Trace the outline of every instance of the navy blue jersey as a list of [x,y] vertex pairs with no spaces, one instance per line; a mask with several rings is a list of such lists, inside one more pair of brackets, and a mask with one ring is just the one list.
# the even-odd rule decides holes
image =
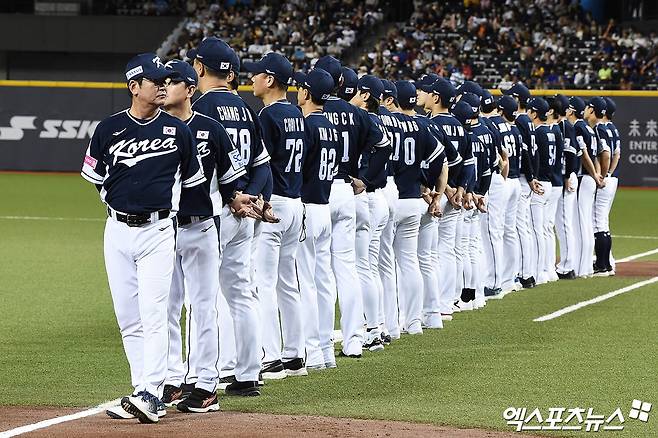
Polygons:
[[[443,166],[445,159],[444,147],[432,133],[428,127],[426,116],[412,116],[401,113],[394,113],[402,130],[399,149],[393,153],[392,159],[395,169],[394,177],[398,190],[400,199],[421,198],[420,186],[424,179],[422,173],[424,169],[430,170],[430,166]],[[424,182],[431,186],[433,178],[429,178],[429,182]],[[440,169],[438,173],[435,170],[432,174],[438,176]]]
[[386,186],[388,172],[387,165],[391,150],[391,145],[387,131],[377,114],[373,113],[365,113],[370,120],[371,129],[379,130],[382,140],[379,144],[367,147],[362,151],[360,159],[360,165],[358,169],[358,177],[366,184],[366,191],[372,192],[378,188],[382,188]]
[[579,155],[579,151],[576,140],[574,126],[565,118],[558,123],[563,137],[564,147],[564,160],[565,166],[563,170],[563,176],[567,178],[574,172],[576,172],[580,166]]
[[301,195],[303,203],[322,204],[328,204],[333,180],[338,168],[338,162],[341,144],[339,134],[334,125],[320,112],[314,112],[305,117],[306,154],[303,165],[303,183],[301,191]]
[[[428,128],[432,134],[444,148],[444,151],[449,169],[462,168],[461,167],[463,160],[458,150],[458,144],[454,144],[443,129],[433,120],[426,115],[416,114],[416,119],[418,123]],[[458,169],[456,170],[455,175],[459,173]]]
[[554,155],[550,157],[552,163],[551,168],[551,175],[550,179],[552,186],[557,187],[563,186],[563,176],[566,170],[566,165],[564,151],[564,140],[560,126],[556,123],[549,125],[549,126],[555,140],[555,148],[548,151]]
[[505,151],[508,157],[509,168],[508,177],[514,179],[519,178],[521,171],[521,157],[523,145],[523,140],[517,126],[508,122],[501,116],[494,116],[489,119],[498,133],[501,142],[501,146]]
[[541,124],[535,128],[535,141],[537,148],[537,169],[536,178],[540,181],[550,182],[551,180],[552,169],[556,162],[556,149],[557,147],[555,134],[547,124]]
[[390,157],[389,162],[387,165],[387,172],[388,176],[393,176],[396,172],[394,167],[396,163],[392,160],[396,153],[399,153],[400,143],[402,135],[401,126],[400,128],[398,119],[388,110],[384,107],[380,105],[379,112],[379,117],[386,129],[391,146],[393,150]]
[[[458,162],[451,162],[448,155],[448,164],[451,168],[448,179],[448,184],[454,188],[461,187],[465,189],[469,182],[473,177],[475,161],[470,143],[466,140],[466,133],[463,126],[455,117],[448,113],[441,113],[429,118],[433,123],[441,129],[446,136],[449,143],[457,150],[459,157]],[[453,172],[452,169],[456,168],[455,164],[459,164],[461,159],[461,169],[457,172]]]
[[181,188],[189,188],[202,184],[205,180],[201,167],[199,155],[195,147],[191,132],[187,125],[177,118],[159,110],[155,116],[148,120],[135,119],[130,113],[128,109],[106,118],[97,126],[87,149],[81,173],[85,179],[102,187],[100,193],[102,201],[118,212],[132,214],[143,214],[163,210],[178,211]]
[[[606,123],[608,128],[611,133],[611,156],[617,154],[621,155],[621,141],[620,134],[617,128],[612,121]],[[618,164],[612,173],[612,176],[617,177],[619,172],[619,166]]]
[[216,120],[223,125],[234,144],[239,151],[247,170],[245,180],[249,180],[254,172],[254,168],[269,162],[270,158],[266,148],[264,147],[260,125],[257,117],[241,97],[224,88],[216,88],[208,91],[199,97],[192,105],[192,109]]
[[490,149],[490,159],[492,163],[492,171],[495,171],[496,173],[500,173],[499,164],[499,155],[502,150],[502,139],[498,130],[494,123],[490,117],[480,117],[479,120],[488,128],[492,135],[494,147]]
[[295,199],[301,196],[302,176],[302,165],[304,158],[304,118],[300,109],[286,100],[281,100],[262,108],[258,114],[265,146],[271,158],[270,163],[273,179],[273,193],[277,195]]
[[[489,129],[482,123],[477,123],[468,127],[469,131],[477,136],[481,144],[485,147],[485,151],[487,155],[486,160],[486,168],[480,168],[479,170],[484,176],[489,175],[493,172],[494,168],[498,163],[495,147],[495,143],[494,136]],[[475,156],[475,149],[474,151],[473,150]]]
[[198,186],[182,190],[181,194],[180,207],[178,212],[179,216],[211,216],[220,214],[221,209],[228,199],[233,190],[221,196],[219,185],[225,186],[233,182],[246,173],[239,151],[235,147],[223,126],[213,119],[194,111],[191,118],[186,121],[196,143],[197,150],[201,159],[202,167],[206,182]]
[[[579,118],[574,125],[575,135],[579,150],[585,150],[593,162],[600,152],[600,145],[593,129],[583,120]],[[581,161],[581,166],[579,175],[585,175],[589,173],[582,164],[582,158]]]
[[362,152],[367,148],[375,146],[386,146],[389,142],[388,138],[384,138],[383,132],[371,122],[371,119],[365,111],[335,96],[331,96],[324,105],[324,112],[327,118],[334,124],[340,135],[342,147],[341,151],[337,177],[344,180],[349,180],[349,176],[357,176],[359,159]]
[[491,173],[489,158],[488,146],[482,141],[482,137],[486,139],[486,135],[491,135],[486,127],[479,123],[476,125],[466,125],[466,140],[469,144],[473,153],[474,163],[474,173],[466,189],[469,192],[480,194],[486,194],[486,180],[490,181]]
[[522,172],[528,177],[529,176],[536,177],[537,169],[537,164],[536,160],[537,156],[537,150],[535,138],[535,128],[527,113],[518,113],[514,123],[520,131],[523,142],[523,150],[528,154],[529,160],[522,160],[521,167]]

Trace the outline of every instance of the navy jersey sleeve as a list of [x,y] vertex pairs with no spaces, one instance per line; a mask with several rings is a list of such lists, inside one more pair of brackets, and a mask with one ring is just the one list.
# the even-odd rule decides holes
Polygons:
[[368,166],[362,177],[363,181],[369,189],[375,189],[372,185],[377,178],[382,169],[386,167],[392,148],[388,136],[381,122],[377,123],[366,114],[369,122],[367,125],[368,132],[366,144],[368,145],[369,155],[367,160]]
[[83,178],[92,183],[98,185],[102,185],[106,175],[106,167],[103,159],[104,151],[102,136],[104,131],[104,124],[100,123],[97,127],[90,141],[85,154],[81,174]]
[[535,132],[535,139],[537,147],[537,153],[539,165],[537,175],[538,179],[544,181],[550,181],[549,173],[550,175],[549,168],[551,162],[550,151],[550,146],[546,131],[543,129],[537,129]]
[[606,151],[611,152],[612,148],[611,147],[612,140],[606,127],[603,123],[599,123],[596,127],[596,134],[598,138],[597,156],[601,154],[602,152]]
[[216,162],[218,181],[219,185],[231,183],[246,173],[246,170],[240,153],[231,140],[226,131],[220,124],[217,124],[214,135],[217,146]]
[[276,153],[276,146],[279,142],[280,136],[279,128],[270,114],[270,109],[266,106],[260,113],[258,119],[263,143],[269,155],[272,156]]
[[203,173],[201,161],[198,151],[195,145],[194,139],[190,130],[187,126],[181,123],[178,128],[178,139],[181,157],[181,172],[182,188],[188,188],[193,187],[203,183],[206,179]]
[[359,150],[360,154],[364,150],[371,147],[378,148],[382,148],[391,147],[387,133],[377,124],[373,121],[369,114],[364,111],[359,111],[362,121],[361,126],[363,127],[362,131],[361,141],[359,145]]

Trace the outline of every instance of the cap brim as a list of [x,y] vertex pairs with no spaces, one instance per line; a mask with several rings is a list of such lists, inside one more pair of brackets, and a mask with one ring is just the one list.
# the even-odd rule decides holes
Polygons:
[[265,72],[265,68],[264,67],[260,62],[251,62],[247,61],[242,63],[242,70],[252,73],[256,74]]
[[186,56],[188,58],[191,60],[193,60],[197,57],[197,53],[198,53],[197,49],[194,48],[187,51]]
[[293,74],[293,78],[295,82],[299,85],[305,82],[307,77],[307,74],[302,72],[296,72]]
[[172,70],[160,68],[155,71],[151,73],[142,75],[145,78],[151,80],[158,81],[177,76],[181,75],[177,72]]

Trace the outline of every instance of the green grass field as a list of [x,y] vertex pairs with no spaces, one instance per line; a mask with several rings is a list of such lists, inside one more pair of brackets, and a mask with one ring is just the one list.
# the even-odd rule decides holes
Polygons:
[[[267,384],[262,397],[254,399],[222,399],[225,410],[389,419],[512,431],[501,416],[506,407],[540,408],[545,417],[550,407],[591,407],[607,417],[619,406],[626,419],[624,432],[599,432],[605,436],[642,437],[658,436],[656,407],[647,424],[627,418],[632,399],[658,403],[658,310],[656,283],[544,323],[531,322],[534,318],[633,283],[640,279],[615,277],[560,282],[509,295],[504,300],[491,302],[481,311],[460,314],[441,331],[427,331],[423,336],[403,338],[382,352],[356,360],[338,359],[338,369]],[[103,262],[102,237],[104,212],[94,187],[75,175],[26,175],[4,174],[0,175],[2,248],[0,252],[0,286],[4,315],[0,322],[0,377],[4,393],[0,405],[35,405],[89,406],[118,397],[130,391],[128,368],[112,308]],[[657,248],[658,191],[620,190],[615,201],[611,223],[613,235],[635,236],[614,239],[614,253],[617,259]],[[641,260],[658,260],[658,254]]]

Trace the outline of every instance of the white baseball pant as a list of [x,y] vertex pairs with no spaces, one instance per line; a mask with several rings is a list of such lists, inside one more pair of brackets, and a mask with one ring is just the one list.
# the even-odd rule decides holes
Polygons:
[[565,274],[576,270],[580,259],[580,254],[575,250],[579,246],[577,241],[579,230],[578,207],[578,197],[577,193],[578,185],[578,179],[573,172],[570,177],[570,183],[574,190],[570,192],[564,189],[558,201],[558,206],[556,214],[556,228],[559,242],[560,258],[556,271],[561,274]]
[[332,255],[332,269],[335,276],[340,312],[340,321],[343,338],[342,352],[347,355],[361,355],[364,338],[364,319],[362,294],[356,269],[355,250],[355,235],[356,221],[355,198],[351,184],[339,179],[334,179],[332,186],[329,203],[331,211],[332,229],[331,251]]
[[539,181],[544,192],[544,194],[532,193],[530,205],[530,223],[532,238],[532,249],[527,257],[530,258],[531,274],[535,279],[537,284],[547,283],[548,279],[544,276],[543,271],[546,264],[546,238],[544,228],[544,220],[546,213],[548,199],[551,193],[552,187],[550,181]]
[[297,257],[297,264],[303,313],[303,318],[307,366],[318,366],[334,360],[333,332],[335,311],[336,294],[334,274],[331,269],[331,213],[329,205],[311,204],[304,204],[305,214],[306,238],[299,245]]
[[578,191],[578,205],[580,233],[578,252],[580,255],[577,272],[575,273],[579,276],[588,276],[593,274],[594,229],[593,226],[593,215],[594,199],[596,191],[596,181],[589,175],[584,175],[581,180]]
[[166,383],[177,386],[185,382],[186,370],[182,360],[182,345],[180,319],[185,296],[188,295],[189,308],[193,309],[190,315],[195,325],[195,340],[193,344],[198,359],[195,365],[196,387],[212,392],[216,390],[218,375],[219,333],[217,310],[217,296],[219,288],[219,240],[217,227],[219,219],[210,218],[187,225],[179,225],[178,230],[173,277],[169,297],[168,325],[169,329],[169,353],[167,378]]
[[609,216],[617,189],[618,182],[618,178],[614,177],[605,177],[605,187],[601,188],[597,188],[595,203],[593,211],[594,221],[594,232],[609,232]]
[[140,227],[131,227],[110,217],[106,221],[104,236],[104,255],[107,274],[115,312],[131,374],[131,381],[136,393],[144,390],[156,396],[161,397],[167,373],[167,362],[169,337],[167,324],[168,300],[173,275],[175,248],[175,226],[172,219],[157,220]]
[[548,197],[545,211],[544,224],[544,228],[546,247],[544,264],[542,269],[543,277],[552,280],[557,280],[556,267],[556,248],[555,241],[556,237],[555,228],[556,219],[558,204],[563,191],[563,186],[551,186],[551,190],[547,193]]
[[[279,223],[263,223],[255,257],[256,263],[255,272],[261,311],[263,349],[264,353],[264,362],[279,360],[289,360],[305,357],[301,299],[298,283],[295,262],[302,231],[303,204],[300,199],[292,199],[272,194],[270,204],[280,219]],[[280,345],[283,338],[283,353]],[[279,313],[281,318],[279,323]]]
[[520,195],[516,220],[516,228],[518,236],[518,241],[520,245],[520,256],[518,272],[521,278],[528,279],[534,275],[532,254],[535,250],[533,248],[533,239],[530,222],[530,207],[531,199],[534,193],[532,191],[525,176],[522,175],[519,179],[520,183]]
[[379,269],[381,281],[383,288],[380,302],[379,321],[384,331],[390,334],[392,338],[396,339],[400,337],[400,329],[398,308],[397,285],[397,272],[393,244],[395,232],[395,215],[399,193],[393,177],[389,175],[387,184],[383,191],[388,207],[388,219],[381,236],[380,243],[380,250]]
[[484,294],[482,273],[483,253],[482,247],[480,218],[483,214],[478,209],[473,209],[471,215],[467,217],[466,223],[468,230],[468,245],[467,249],[468,257],[466,264],[470,259],[470,277],[465,278],[465,286],[466,288],[475,290],[475,298],[484,300]]
[[394,245],[395,257],[404,283],[399,289],[399,298],[402,303],[400,311],[402,315],[401,319],[407,332],[411,334],[422,333],[421,321],[423,301],[422,294],[423,283],[418,258],[418,238],[421,216],[427,204],[419,198],[411,199],[398,199],[396,209]]
[[470,251],[469,253],[470,241],[470,219],[473,213],[473,209],[469,210],[464,209],[457,222],[456,227],[455,247],[456,263],[456,277],[455,288],[452,295],[450,304],[451,310],[453,304],[461,298],[462,290],[467,287],[467,281],[470,282],[471,274]]
[[[457,284],[463,284],[463,269],[457,265],[457,245],[462,243],[457,241],[457,228],[463,221],[463,210],[454,208],[448,201],[446,196],[444,195],[441,201],[442,215],[438,222],[438,270],[437,279],[439,283],[439,291],[440,295],[439,299],[440,313],[445,315],[449,315],[453,313],[453,305]],[[461,285],[458,292],[461,296]],[[463,266],[461,262],[459,266]]]
[[355,241],[356,267],[357,272],[360,282],[366,327],[371,329],[378,327],[377,313],[374,309],[374,303],[376,302],[378,290],[373,278],[370,262],[370,246],[372,235],[371,220],[368,195],[365,191],[354,197],[355,201],[356,220]]
[[503,239],[505,223],[505,210],[507,206],[507,193],[505,180],[501,174],[494,172],[491,177],[491,184],[487,196],[487,213],[480,215],[480,223],[482,230],[482,243],[484,266],[482,272],[482,281],[485,286],[492,289],[501,288],[503,283],[504,257],[504,248]]
[[440,298],[438,274],[438,267],[436,254],[438,245],[438,218],[428,213],[426,208],[421,217],[418,238],[418,258],[423,287],[422,286],[423,295],[422,326],[430,328],[443,328],[440,312]]
[[[373,192],[368,193],[368,202],[370,214],[370,222],[371,238],[369,246],[369,262],[371,270],[372,280],[375,287],[374,293],[364,293],[364,311],[367,328],[376,328],[376,333],[380,331],[381,316],[380,311],[383,305],[383,286],[379,269],[382,234],[389,220],[389,209],[385,194],[383,189],[378,189]],[[370,321],[374,321],[371,327]]]
[[501,288],[505,291],[511,290],[514,286],[516,278],[519,272],[520,248],[519,240],[517,230],[517,218],[521,195],[521,183],[519,178],[508,178],[505,183],[507,192],[507,204],[504,209],[503,252],[505,256],[503,263],[502,282]]

